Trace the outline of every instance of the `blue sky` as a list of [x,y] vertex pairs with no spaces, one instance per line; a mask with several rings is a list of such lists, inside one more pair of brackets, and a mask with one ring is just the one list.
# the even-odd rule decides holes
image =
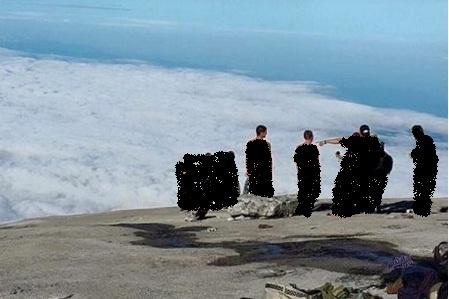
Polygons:
[[107,20],[112,17],[137,18],[170,22],[181,25],[213,27],[217,29],[274,30],[307,34],[327,35],[337,38],[354,38],[371,39],[375,38],[392,39],[419,39],[434,42],[444,42],[447,38],[447,1],[439,0],[423,1],[419,0],[403,1],[380,0],[368,1],[346,0],[342,1],[324,0],[317,1],[289,0],[278,2],[270,0],[249,0],[243,1],[225,0],[200,0],[118,1],[88,1],[84,0],[60,1],[36,0],[32,1],[18,0],[1,0],[3,13],[26,11],[44,14],[55,18],[68,17],[81,21]]
[[173,0],[155,1],[141,0],[121,1],[103,0],[99,1],[7,0],[0,0],[0,46],[27,52],[33,55],[47,54],[96,59],[134,59],[169,67],[184,67],[236,72],[263,79],[313,81],[330,87],[322,90],[346,100],[377,106],[411,109],[447,117],[447,1],[438,0],[430,1],[357,1],[353,0],[287,1],[255,1]]

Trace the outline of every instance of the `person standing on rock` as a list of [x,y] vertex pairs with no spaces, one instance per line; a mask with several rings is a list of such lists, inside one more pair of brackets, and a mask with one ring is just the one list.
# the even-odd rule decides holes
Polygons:
[[423,128],[418,125],[412,126],[412,133],[416,141],[416,146],[411,153],[411,157],[415,166],[413,180],[414,178],[414,199],[413,210],[416,215],[426,216],[430,215],[432,200],[431,200],[436,184],[438,158],[435,145],[433,139],[429,136],[424,134]]
[[298,215],[304,215],[306,218],[311,216],[314,204],[321,192],[321,180],[320,173],[319,152],[317,146],[311,142],[313,142],[313,132],[310,130],[306,130],[303,135],[304,139],[303,143],[298,146],[295,150],[294,161],[297,167],[298,185],[298,195],[297,193],[298,205],[295,214]]
[[359,132],[355,132],[352,136],[340,138],[341,137],[320,141],[318,145],[322,146],[326,144],[339,144],[347,149],[340,162],[340,170],[337,175],[332,191],[333,195],[332,214],[342,217],[349,217],[359,212],[360,208],[361,189],[360,176],[360,160],[359,155],[361,144],[361,136]]
[[359,131],[348,138],[337,138],[321,141],[320,146],[327,143],[334,144],[340,144],[348,149],[346,154],[347,158],[343,158],[341,164],[341,169],[335,181],[335,186],[333,190],[335,211],[338,215],[346,217],[361,212],[370,213],[374,213],[381,203],[383,193],[387,183],[387,171],[383,171],[383,167],[379,167],[385,154],[383,147],[376,136],[371,135],[369,125],[362,125]]
[[363,195],[362,200],[363,208],[363,212],[368,213],[374,213],[379,207],[381,203],[383,194],[387,183],[387,174],[380,170],[383,168],[378,166],[382,163],[382,159],[384,156],[384,147],[383,147],[376,135],[371,135],[369,125],[362,125],[360,128],[360,133],[363,138],[361,140],[360,160],[362,172],[361,172]]
[[268,129],[262,125],[256,127],[256,137],[247,142],[246,149],[246,161],[245,165],[246,169],[245,174],[247,178],[244,189],[243,194],[248,193],[259,196],[268,197],[273,197],[274,193],[274,190],[272,182],[272,163],[271,144],[266,139]]

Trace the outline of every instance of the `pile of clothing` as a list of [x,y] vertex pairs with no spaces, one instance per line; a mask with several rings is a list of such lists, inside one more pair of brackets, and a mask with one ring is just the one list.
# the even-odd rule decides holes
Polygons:
[[288,286],[267,283],[265,286],[265,299],[381,299],[383,298],[369,293],[369,292],[359,289],[354,288],[350,288],[342,286],[335,286],[330,283],[327,283],[320,287],[315,289],[309,290],[301,289],[296,286],[297,285],[291,284]]
[[433,262],[422,263],[417,263],[408,256],[395,257],[381,278],[386,287],[387,294],[397,294],[399,299],[420,299],[425,298],[448,299],[448,282],[447,272],[448,266],[447,262],[448,254],[448,242],[441,242],[434,250]]
[[[448,299],[448,278],[447,274],[448,266],[447,262],[448,258],[448,242],[442,242],[433,250],[433,261],[416,263],[410,256],[399,256],[394,258],[381,276],[381,284],[375,287],[381,289],[385,288],[388,294],[397,294],[398,299]],[[361,288],[352,288],[341,286],[335,286],[330,283],[327,283],[320,287],[315,289],[309,290],[302,289],[293,284],[287,285],[283,285],[267,283],[265,286],[265,299],[383,299],[366,291],[369,287]]]

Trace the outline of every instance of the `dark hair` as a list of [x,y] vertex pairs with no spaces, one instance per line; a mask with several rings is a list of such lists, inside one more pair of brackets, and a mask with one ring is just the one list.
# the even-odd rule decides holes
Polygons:
[[422,127],[423,126],[418,125],[414,125],[411,130],[413,135],[416,137],[422,136],[424,135],[424,131]]
[[310,130],[305,130],[303,134],[305,140],[309,140],[313,138],[313,132]]
[[352,135],[352,136],[359,137],[361,136],[360,132],[354,132]]
[[360,126],[360,134],[365,137],[370,135],[370,129],[368,125],[364,124],[365,125]]
[[258,125],[256,128],[256,134],[259,135],[262,133],[267,131],[267,127],[263,125]]

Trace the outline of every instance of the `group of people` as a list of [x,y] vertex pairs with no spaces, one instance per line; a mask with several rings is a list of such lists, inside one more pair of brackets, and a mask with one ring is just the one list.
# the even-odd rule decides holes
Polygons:
[[[323,140],[316,144],[312,142],[314,138],[312,130],[306,130],[303,135],[305,139],[295,150],[293,159],[297,166],[298,186],[298,205],[296,213],[310,218],[315,202],[321,193],[321,184],[319,152],[318,147],[328,144],[338,144],[347,149],[345,153],[341,158],[340,170],[335,180],[335,185],[332,191],[333,195],[332,214],[344,217],[348,217],[358,213],[374,213],[379,208],[393,163],[391,156],[386,153],[383,145],[376,136],[371,135],[369,126],[361,125],[360,130],[347,137],[335,138]],[[436,180],[438,159],[435,145],[432,138],[425,134],[421,126],[417,125],[412,127],[412,133],[416,141],[416,146],[411,153],[411,157],[415,165],[414,174],[414,204],[413,209],[416,214],[423,216],[429,215],[432,203],[431,199],[436,185]],[[245,174],[247,178],[243,192],[266,197],[272,197],[274,193],[272,178],[272,164],[271,145],[266,139],[268,131],[265,126],[259,125],[256,129],[256,137],[247,142],[246,150]]]

